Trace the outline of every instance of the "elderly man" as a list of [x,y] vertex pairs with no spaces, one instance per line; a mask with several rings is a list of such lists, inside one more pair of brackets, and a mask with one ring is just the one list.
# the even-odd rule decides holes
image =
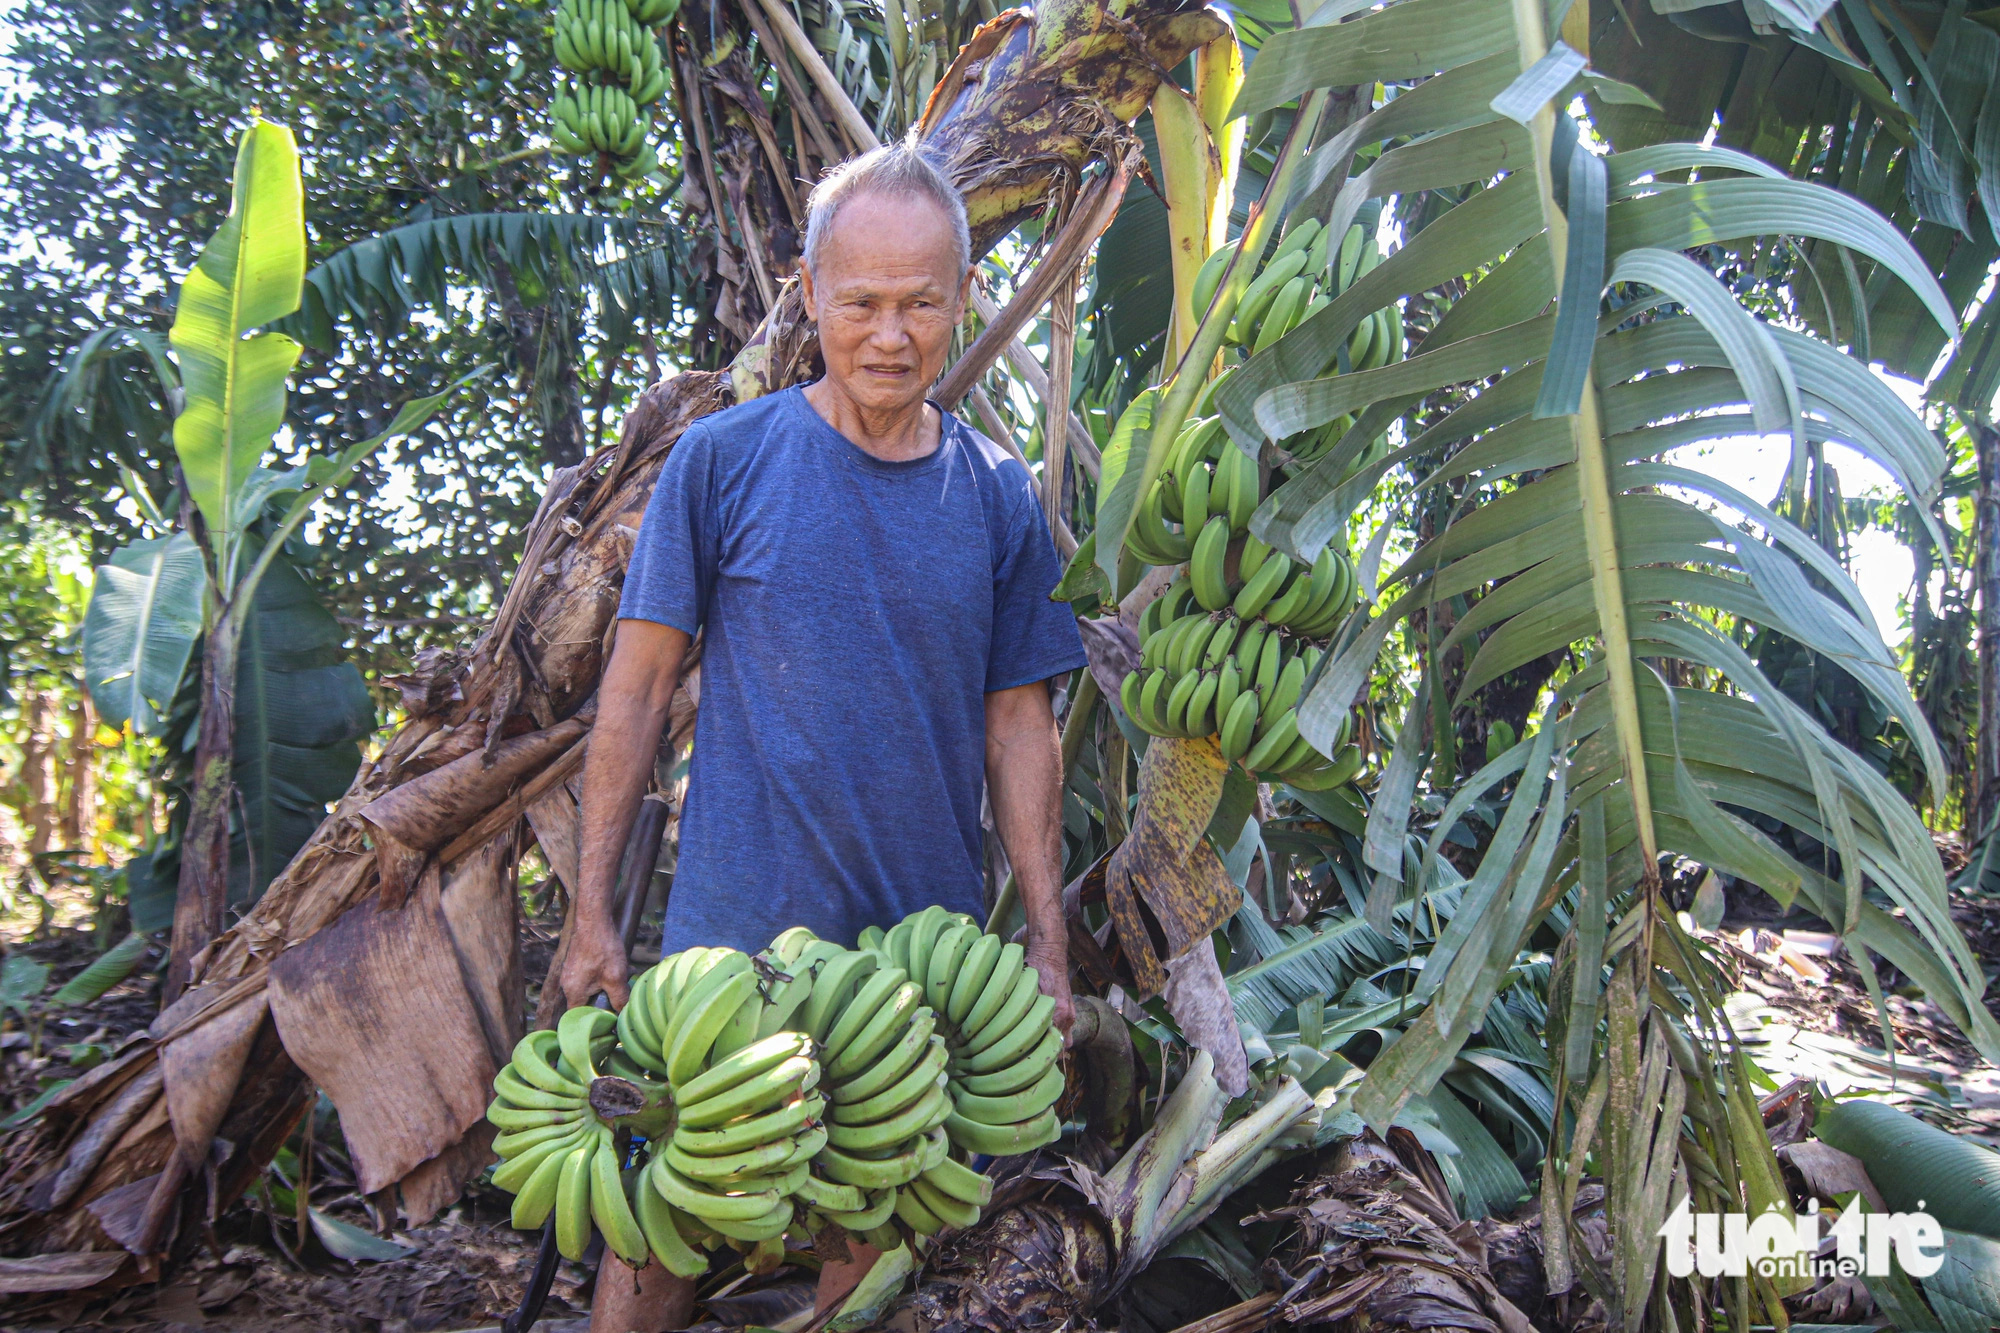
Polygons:
[[[968,223],[958,193],[911,145],[893,145],[848,162],[819,185],[810,199],[802,283],[826,364],[825,378],[724,411],[693,425],[673,448],[636,540],[584,777],[582,875],[561,985],[573,1004],[604,991],[615,1005],[626,1000],[627,959],[610,911],[613,882],[692,635],[705,632],[700,715],[663,952],[714,944],[754,951],[793,924],[840,943],[934,903],[975,915],[982,912],[982,780],[1027,913],[1027,954],[1065,1029],[1072,1015],[1060,892],[1062,778],[1049,681],[1085,663],[1069,610],[1047,600],[1061,570],[1027,472],[1005,452],[924,397],[943,367],[970,283]],[[693,1291],[655,1266],[635,1276],[607,1254],[594,1308],[592,1330],[654,1330],[684,1323]],[[857,1260],[822,1272],[822,1302],[852,1286],[874,1255],[856,1243]]]

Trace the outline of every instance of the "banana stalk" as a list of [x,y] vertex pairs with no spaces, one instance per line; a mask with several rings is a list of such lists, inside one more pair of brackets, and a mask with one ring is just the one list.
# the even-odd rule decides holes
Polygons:
[[1175,301],[1168,334],[1168,359],[1177,364],[1194,334],[1199,314],[1194,309],[1192,295],[1197,272],[1215,246],[1211,228],[1211,207],[1215,184],[1221,174],[1221,163],[1194,101],[1174,83],[1162,81],[1152,103],[1163,186],[1167,204],[1169,243]]
[[1220,168],[1209,181],[1209,250],[1225,244],[1239,166],[1250,118],[1229,116],[1246,73],[1241,48],[1233,31],[1206,44],[1195,53],[1196,104]]

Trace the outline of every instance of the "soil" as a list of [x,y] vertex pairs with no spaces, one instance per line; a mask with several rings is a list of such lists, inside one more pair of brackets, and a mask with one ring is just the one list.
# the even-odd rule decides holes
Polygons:
[[[382,1333],[493,1329],[515,1308],[534,1265],[537,1237],[514,1231],[507,1221],[508,1195],[479,1186],[429,1226],[386,1233],[408,1252],[395,1259],[350,1261],[334,1255],[292,1207],[288,1171],[297,1171],[297,1140],[264,1181],[216,1222],[205,1253],[165,1282],[35,1304],[8,1297],[0,1333],[95,1328],[161,1333],[303,1333],[308,1329]],[[1945,1127],[2000,1146],[2000,1072],[1984,1064],[1935,1007],[1915,993],[1897,993],[1894,974],[1884,975],[1900,1050],[1892,1079],[1871,1003],[1852,963],[1813,938],[1824,923],[1732,915],[1718,932],[1704,936],[1740,987],[1732,1018],[1763,1064],[1790,1052]],[[158,1008],[157,949],[144,970],[89,1006],[57,1011],[31,1001],[26,1016],[10,1013],[0,1034],[0,1119],[29,1103],[48,1082],[79,1072],[150,1022]],[[377,1220],[352,1186],[330,1105],[323,1102],[315,1123],[310,1202],[323,1216],[373,1233]],[[562,1263],[537,1333],[585,1333],[593,1272],[585,1264]],[[55,930],[16,948],[52,969],[44,998],[97,955],[88,932]],[[2000,900],[1970,898],[1957,901],[1954,912],[1990,977],[2000,970]],[[522,924],[521,942],[530,977],[545,971],[560,923],[559,895],[548,895]],[[752,1301],[758,1296],[725,1276],[720,1280]]]

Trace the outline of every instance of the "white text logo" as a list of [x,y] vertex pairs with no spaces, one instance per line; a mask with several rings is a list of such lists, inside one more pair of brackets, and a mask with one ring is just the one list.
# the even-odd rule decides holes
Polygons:
[[[1811,1200],[1807,1211],[1792,1219],[1773,1208],[1753,1220],[1744,1213],[1692,1214],[1685,1197],[1657,1232],[1664,1242],[1667,1267],[1672,1276],[1743,1277],[1754,1271],[1766,1277],[1889,1276],[1891,1253],[1902,1271],[1917,1279],[1933,1275],[1943,1263],[1943,1235],[1941,1225],[1927,1213],[1864,1213],[1857,1207],[1847,1208],[1822,1236],[1818,1199]],[[1830,1240],[1833,1253],[1821,1253]]]

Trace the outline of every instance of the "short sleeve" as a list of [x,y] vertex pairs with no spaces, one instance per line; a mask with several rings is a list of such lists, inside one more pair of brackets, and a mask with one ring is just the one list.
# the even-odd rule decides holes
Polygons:
[[705,622],[719,562],[718,523],[714,490],[715,462],[713,444],[707,431],[698,425],[689,429],[671,450],[649,502],[635,543],[619,607],[619,617],[660,622],[694,636]]
[[1011,462],[998,470],[998,482],[1009,489],[1011,522],[996,563],[993,596],[992,637],[985,690],[990,693],[1056,677],[1087,663],[1071,607],[1049,600],[1062,575],[1060,559],[1027,475],[1018,463]]

